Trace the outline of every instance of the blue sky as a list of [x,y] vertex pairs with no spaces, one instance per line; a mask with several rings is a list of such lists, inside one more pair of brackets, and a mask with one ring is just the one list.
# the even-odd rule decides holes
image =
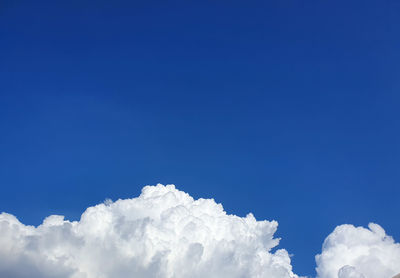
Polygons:
[[345,223],[364,225],[373,220],[383,226],[396,240],[400,239],[399,205],[400,183],[400,108],[399,4],[394,1],[333,1],[329,2],[279,1],[76,1],[3,1],[0,6],[0,210],[15,214],[25,223],[38,225],[48,214],[63,214],[69,219],[78,219],[83,210],[108,198],[114,199],[138,196],[143,185],[170,182],[195,197],[213,197],[231,214],[244,215],[252,211],[257,219],[276,219],[279,223],[278,236],[282,237],[281,246],[293,254],[294,272],[305,275],[314,275],[314,255],[320,251],[323,240],[336,226]]

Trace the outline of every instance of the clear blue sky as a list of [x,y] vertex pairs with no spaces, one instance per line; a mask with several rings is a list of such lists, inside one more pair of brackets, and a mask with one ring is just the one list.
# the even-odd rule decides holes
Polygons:
[[370,221],[379,222],[396,240],[400,239],[399,203],[400,189],[400,15],[400,3],[396,1],[72,1],[7,1],[0,2],[0,210],[14,214],[26,224],[39,224],[48,214],[61,214],[75,221],[85,208],[109,198],[113,199],[137,196],[145,184],[171,183],[195,197],[212,197],[221,202],[229,213],[243,215],[251,211],[259,219],[276,219],[280,224],[278,235],[283,238],[280,246],[293,253],[294,272],[305,275],[314,275],[314,255],[319,252],[324,238],[339,224],[365,225]]

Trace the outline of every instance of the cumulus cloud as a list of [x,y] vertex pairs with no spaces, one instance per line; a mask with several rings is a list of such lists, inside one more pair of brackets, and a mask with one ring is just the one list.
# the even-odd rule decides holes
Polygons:
[[[242,217],[227,214],[221,204],[217,204],[213,199],[194,199],[186,193],[178,190],[172,185],[145,186],[140,196],[136,198],[116,201],[107,200],[103,203],[85,210],[79,221],[69,221],[58,215],[49,216],[37,227],[24,225],[15,216],[5,213],[0,214],[0,278],[11,278],[189,278],[301,278],[292,272],[291,260],[287,251],[283,249],[275,250],[280,240],[273,237],[278,225],[277,221],[257,221],[252,214]],[[400,247],[378,224],[370,224],[368,229],[349,225],[340,225],[325,240],[321,254],[316,256],[317,268],[317,278],[390,278],[400,272]]]
[[195,200],[187,194],[178,190],[172,185],[144,186],[140,197],[113,202],[109,200],[104,203],[87,209],[82,215],[80,220],[71,222],[58,215],[49,216],[37,227],[23,225],[15,216],[4,213],[0,214],[0,277],[15,278],[138,278],[157,277],[162,278],[199,277],[231,278],[240,277],[297,278],[292,269],[290,257],[285,249],[272,250],[280,241],[274,235],[278,225],[276,221],[257,221],[252,214],[242,217],[227,214],[221,205],[216,203],[211,199],[201,199]]
[[393,238],[387,235],[383,228],[377,224],[369,223],[368,228],[356,227],[352,225],[342,225],[337,227],[326,239],[323,245],[322,253],[316,256],[318,277],[323,278],[390,278],[400,272],[400,244],[394,242]]

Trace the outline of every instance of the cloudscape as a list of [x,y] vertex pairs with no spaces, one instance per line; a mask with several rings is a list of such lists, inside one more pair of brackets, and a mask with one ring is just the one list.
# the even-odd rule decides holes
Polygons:
[[67,0],[0,0],[0,278],[400,278],[400,47],[400,1],[366,0],[362,1],[242,0],[218,1],[196,0]]
[[[59,215],[52,215],[45,218],[42,224],[36,227],[22,224],[14,215],[4,213],[0,214],[0,277],[15,278],[29,277],[34,278],[122,278],[130,277],[147,278],[153,277],[168,278],[198,277],[233,278],[301,278],[292,270],[290,250],[279,249],[279,239],[274,236],[278,226],[277,221],[257,220],[250,212],[245,218],[231,215],[224,211],[223,206],[212,199],[194,199],[189,194],[179,190],[173,185],[158,185],[144,187],[139,197],[114,201],[107,200],[103,203],[87,208],[79,220],[70,222]],[[317,278],[374,278],[391,277],[400,272],[400,244],[395,242],[378,224],[370,223],[368,228],[356,227],[348,224],[339,226],[328,236],[323,244],[321,253],[316,256]]]

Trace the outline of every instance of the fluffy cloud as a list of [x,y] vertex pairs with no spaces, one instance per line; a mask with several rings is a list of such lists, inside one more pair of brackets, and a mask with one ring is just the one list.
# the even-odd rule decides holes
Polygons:
[[[276,221],[257,221],[251,213],[243,218],[232,215],[227,215],[222,206],[211,199],[194,199],[184,192],[178,190],[172,185],[145,186],[140,196],[132,199],[109,201],[87,209],[82,215],[80,221],[71,222],[58,215],[49,216],[37,227],[23,225],[15,216],[4,213],[0,214],[0,277],[17,278],[158,278],[300,278],[293,273],[290,258],[287,251],[283,249],[274,251],[280,240],[273,237],[278,225]],[[378,224],[370,224],[369,229],[347,225],[338,226],[325,240],[321,254],[316,256],[318,278],[389,278],[400,272],[400,244],[394,242]]]
[[293,272],[288,252],[282,249],[270,251],[278,245],[279,240],[273,237],[278,225],[275,221],[257,221],[251,213],[243,218],[232,215],[227,215],[222,206],[211,199],[201,199],[195,200],[187,194],[178,190],[172,185],[145,186],[138,198],[106,202],[87,209],[81,217],[80,221],[66,221],[63,216],[48,216],[39,227],[27,226],[21,223],[12,215],[4,213],[0,214],[0,277],[15,278],[124,278],[132,277],[143,278],[151,277],[169,278],[192,277],[229,278],[242,277],[298,278]]
[[342,225],[337,227],[326,239],[323,245],[322,253],[316,256],[318,277],[323,278],[390,278],[400,272],[400,244],[394,242],[393,238],[387,235],[382,227],[374,223],[370,223],[368,229],[361,227],[355,227],[352,225]]

